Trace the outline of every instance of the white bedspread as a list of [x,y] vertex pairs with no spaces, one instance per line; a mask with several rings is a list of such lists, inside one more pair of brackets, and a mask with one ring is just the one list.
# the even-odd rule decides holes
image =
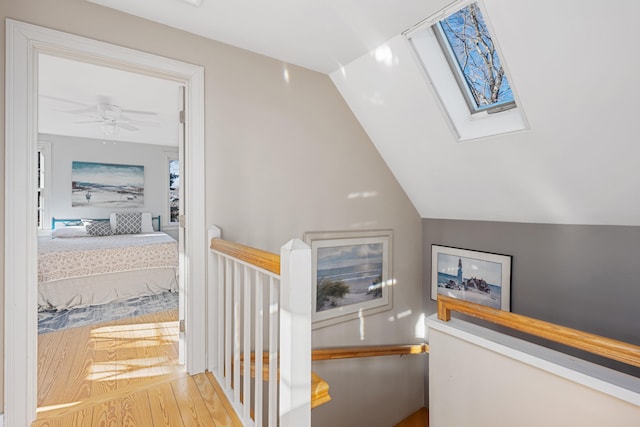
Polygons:
[[149,233],[147,234],[119,235],[94,237],[62,238],[52,239],[48,237],[39,237],[38,278],[39,284],[65,279],[111,273],[171,267],[178,268],[178,253],[177,242],[165,233]]

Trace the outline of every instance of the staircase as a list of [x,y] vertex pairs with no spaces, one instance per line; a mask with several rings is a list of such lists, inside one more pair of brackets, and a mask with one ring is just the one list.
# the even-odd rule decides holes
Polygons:
[[428,409],[423,407],[393,427],[429,427],[429,414]]

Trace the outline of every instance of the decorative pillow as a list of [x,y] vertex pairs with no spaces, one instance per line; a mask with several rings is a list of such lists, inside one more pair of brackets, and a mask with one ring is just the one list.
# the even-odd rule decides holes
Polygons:
[[147,212],[143,212],[142,215],[142,219],[141,232],[144,233],[151,233],[155,232],[152,221],[151,213]]
[[94,221],[86,223],[86,227],[86,231],[89,235],[96,236],[108,236],[113,234],[110,225],[108,221]]
[[[141,233],[154,233],[155,231],[153,227],[152,218],[151,213],[147,212],[143,212],[141,218]],[[115,235],[117,227],[117,222],[116,213],[110,213],[110,222],[112,230]]]
[[116,230],[115,234],[136,234],[141,232],[141,228],[142,222],[141,217],[141,213],[116,213]]
[[88,236],[87,230],[84,225],[80,226],[70,226],[59,228],[52,230],[51,234],[52,238],[67,238],[84,237]]
[[116,232],[116,213],[111,213],[110,216],[110,225],[113,233],[115,234]]

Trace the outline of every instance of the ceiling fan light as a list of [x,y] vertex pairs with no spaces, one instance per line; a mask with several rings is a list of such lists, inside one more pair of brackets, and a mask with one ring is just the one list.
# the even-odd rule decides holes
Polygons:
[[118,132],[118,128],[116,123],[114,122],[110,122],[108,123],[103,123],[103,126],[102,126],[105,137],[112,136],[116,136]]

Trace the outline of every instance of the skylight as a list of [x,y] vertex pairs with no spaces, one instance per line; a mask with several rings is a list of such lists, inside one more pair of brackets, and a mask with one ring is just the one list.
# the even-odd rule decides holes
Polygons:
[[499,53],[498,43],[490,32],[491,27],[486,19],[487,14],[481,1],[459,0],[407,31],[405,35],[413,47],[418,59],[428,78],[430,85],[435,91],[459,141],[463,141],[527,129],[526,119],[522,110],[516,103],[517,98],[504,62]]
[[493,40],[480,9],[476,3],[471,3],[439,22],[434,28],[436,35],[449,57],[450,64],[455,70],[458,79],[466,95],[468,104],[474,112],[508,104],[514,105],[514,98]]

